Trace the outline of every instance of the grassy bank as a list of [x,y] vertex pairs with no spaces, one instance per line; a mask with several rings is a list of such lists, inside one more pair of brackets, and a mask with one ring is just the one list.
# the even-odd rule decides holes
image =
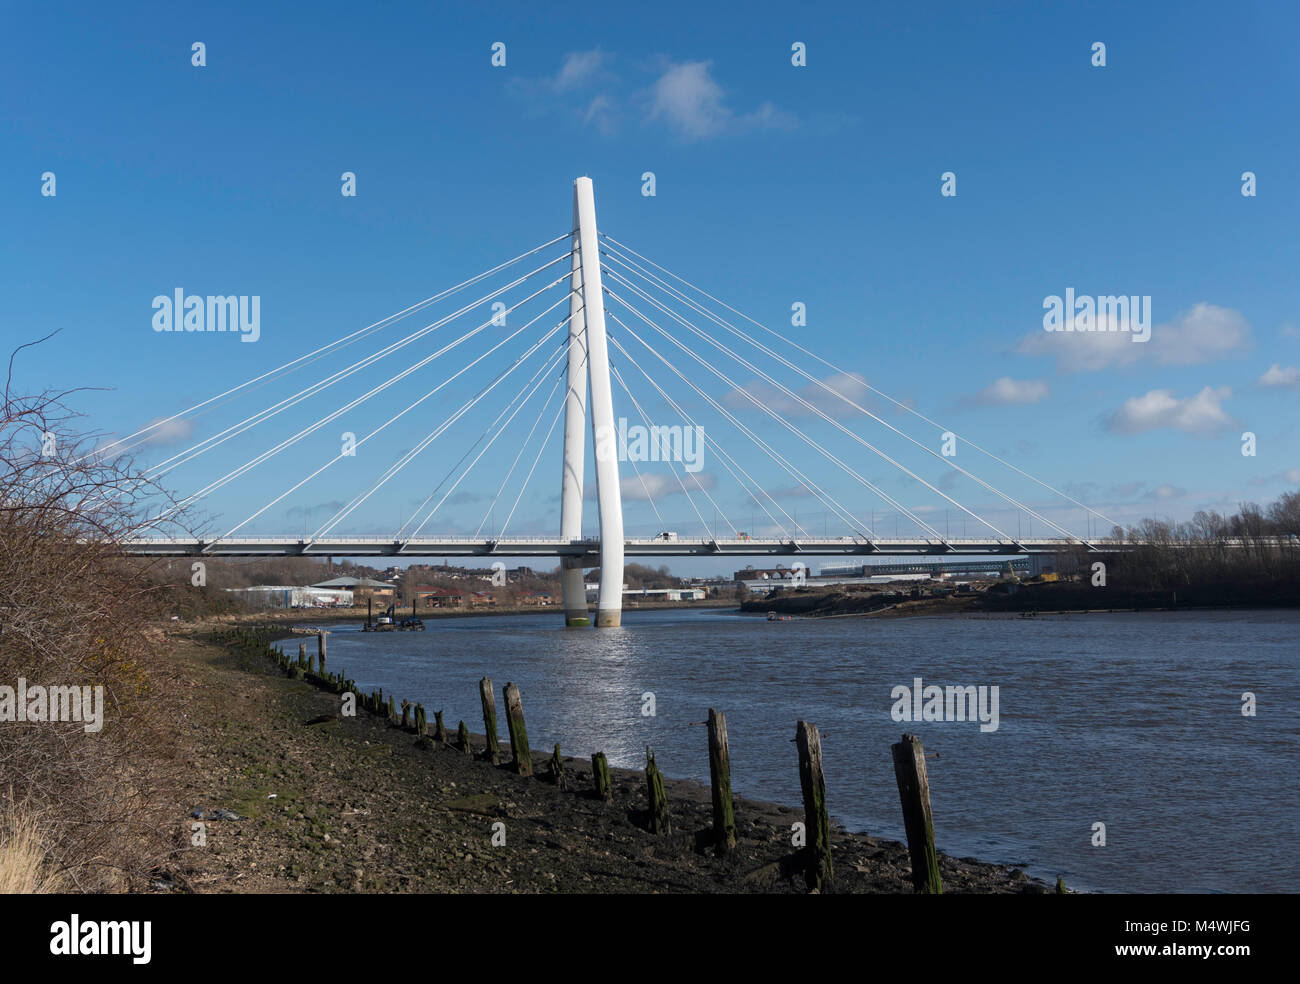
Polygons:
[[[803,813],[780,805],[736,799],[738,849],[729,859],[716,859],[710,847],[711,809],[708,787],[669,778],[666,784],[673,834],[649,834],[645,773],[613,769],[613,803],[594,798],[589,761],[566,758],[567,790],[542,778],[550,751],[534,750],[536,778],[527,778],[446,745],[421,740],[386,717],[359,709],[356,717],[339,717],[340,696],[284,674],[267,657],[214,644],[206,627],[173,633],[170,644],[194,696],[179,727],[189,757],[178,819],[197,809],[229,809],[245,819],[208,821],[206,847],[189,846],[153,887],[158,891],[239,892],[805,892],[798,853],[790,844],[791,826]],[[832,832],[837,892],[911,892],[910,865],[905,846],[836,828]],[[945,891],[1014,893],[1047,891],[1014,868],[941,856]],[[504,823],[505,845],[492,846],[495,823]],[[475,733],[471,745],[480,753],[486,741]]]

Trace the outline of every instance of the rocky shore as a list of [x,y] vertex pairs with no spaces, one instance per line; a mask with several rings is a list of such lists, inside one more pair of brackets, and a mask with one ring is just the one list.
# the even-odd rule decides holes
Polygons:
[[[805,893],[800,854],[791,844],[791,824],[803,819],[802,810],[736,798],[738,849],[727,859],[716,858],[709,846],[711,811],[708,787],[668,778],[666,787],[673,833],[653,834],[648,831],[646,780],[640,771],[612,769],[613,803],[593,798],[590,761],[565,759],[568,788],[562,791],[544,778],[546,754],[535,751],[537,777],[527,779],[449,746],[430,742],[359,708],[356,717],[339,717],[339,696],[285,675],[268,659],[212,644],[207,627],[173,630],[169,641],[190,695],[179,736],[186,783],[175,806],[181,850],[174,863],[158,871],[147,890],[162,892],[469,892]],[[910,862],[904,845],[833,827],[834,892],[911,893]],[[1043,893],[1051,890],[1015,868],[940,855],[945,892]],[[195,843],[194,823],[202,823],[202,844]]]

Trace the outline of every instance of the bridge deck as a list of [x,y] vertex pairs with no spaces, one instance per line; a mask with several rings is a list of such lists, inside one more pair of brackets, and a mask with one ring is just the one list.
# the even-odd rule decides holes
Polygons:
[[[315,540],[274,537],[266,538],[233,538],[210,541],[199,539],[143,538],[125,541],[120,545],[127,554],[143,556],[311,556],[460,557],[464,556],[577,557],[595,561],[599,554],[599,539],[568,540],[538,537],[513,537],[503,540],[462,538],[428,538],[405,540],[386,538],[323,538]],[[679,538],[668,540],[660,538],[626,538],[625,555],[638,557],[707,556],[726,557],[813,555],[824,556],[859,556],[1014,555],[1049,554],[1077,550],[1112,551],[1126,548],[1122,541],[1098,539],[1087,541],[1043,538],[1005,539],[867,539],[847,537],[814,539],[726,538]]]

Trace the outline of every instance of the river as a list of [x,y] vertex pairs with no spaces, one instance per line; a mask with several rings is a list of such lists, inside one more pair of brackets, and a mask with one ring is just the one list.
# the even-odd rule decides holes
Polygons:
[[[475,733],[483,730],[476,682],[487,674],[500,690],[509,680],[520,686],[533,750],[548,750],[558,741],[567,756],[605,751],[612,765],[641,768],[649,744],[667,775],[709,781],[705,719],[710,706],[727,714],[735,794],[797,806],[801,801],[794,737],[797,719],[812,721],[822,731],[827,793],[831,815],[851,829],[901,841],[904,835],[889,746],[906,730],[919,734],[932,758],[928,763],[937,845],[946,854],[1021,865],[1028,873],[1094,892],[1295,892],[1300,871],[1300,612],[1208,612],[1055,616],[1030,619],[970,617],[769,621],[724,610],[626,611],[621,630],[565,630],[559,614],[429,619],[425,633],[361,633],[358,625],[333,623],[329,640],[329,670],[345,670],[365,692],[376,688],[435,710],[443,708],[449,732],[463,718]],[[897,722],[893,692],[920,677],[925,685],[998,687],[997,730],[973,721]],[[1242,715],[1244,693],[1256,696],[1256,716]],[[1094,843],[1102,823],[1105,846]]]

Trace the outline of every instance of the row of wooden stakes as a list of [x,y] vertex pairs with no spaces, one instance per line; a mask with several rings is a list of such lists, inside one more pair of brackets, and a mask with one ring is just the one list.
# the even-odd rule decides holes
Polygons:
[[[352,693],[361,707],[416,735],[428,748],[438,744],[472,755],[469,728],[460,720],[454,742],[448,736],[441,711],[436,711],[431,735],[424,706],[404,700],[398,706],[391,695],[385,700],[382,689],[363,694],[345,674],[326,672],[326,633],[317,634],[318,653],[309,657],[305,641],[300,643],[296,660],[268,644],[269,630],[238,630],[221,634],[219,642],[266,653],[287,674],[340,694]],[[891,749],[904,818],[915,892],[931,894],[942,893],[934,835],[924,749],[919,737],[907,733]],[[820,733],[815,725],[799,720],[795,736],[805,816],[804,876],[807,887],[821,891],[831,887],[834,879]],[[736,826],[730,774],[730,757],[725,715],[710,708],[707,719],[714,849],[719,856],[729,855],[736,847]],[[503,690],[512,768],[519,776],[533,776],[534,769],[519,688],[508,682]],[[647,748],[648,827],[653,834],[672,832],[663,776],[652,751]],[[478,682],[486,740],[483,758],[496,766],[503,760],[498,738],[496,702],[492,679],[485,677]],[[613,799],[608,762],[603,751],[591,756],[595,795],[608,803]],[[555,745],[544,776],[563,790],[569,788],[559,744]]]

